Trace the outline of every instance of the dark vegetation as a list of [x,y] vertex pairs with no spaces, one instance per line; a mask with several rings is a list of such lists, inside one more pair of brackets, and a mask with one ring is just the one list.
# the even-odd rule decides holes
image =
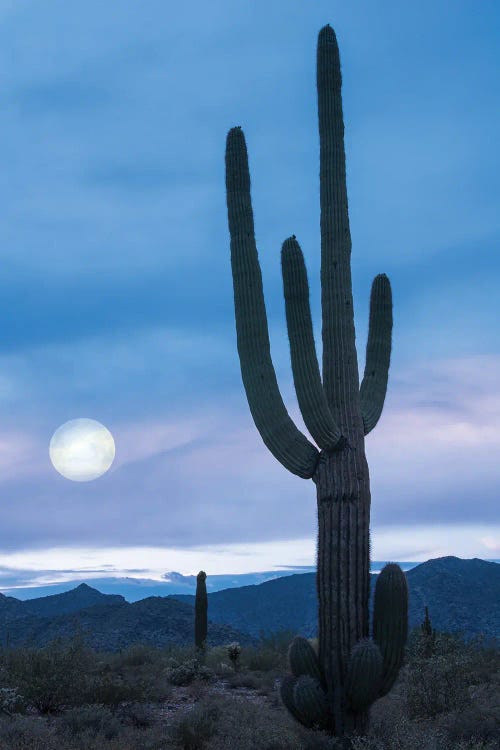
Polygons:
[[[325,750],[338,747],[326,733],[307,729],[293,719],[280,700],[279,682],[288,671],[287,651],[295,632],[283,631],[261,640],[258,646],[239,647],[235,643],[206,649],[203,662],[197,658],[195,645],[160,648],[138,644],[114,653],[95,652],[80,634],[67,641],[59,639],[44,648],[0,648],[0,746],[2,750],[229,750]],[[429,631],[429,626],[413,628],[408,640],[403,668],[392,691],[373,705],[369,734],[352,741],[352,750],[494,750],[500,744],[500,649],[480,636],[465,642],[456,634]]]
[[[130,604],[121,596],[102,594],[86,584],[82,584],[71,591],[26,601],[0,595],[0,640],[13,646],[30,645],[40,647],[57,638],[69,639],[77,632],[85,632],[89,644],[98,651],[117,651],[139,642],[160,648],[173,644],[182,645],[191,645],[193,641],[193,606],[169,597],[153,596]],[[228,625],[211,623],[206,645],[216,646],[234,640],[246,645],[256,644],[258,639],[241,632]]]

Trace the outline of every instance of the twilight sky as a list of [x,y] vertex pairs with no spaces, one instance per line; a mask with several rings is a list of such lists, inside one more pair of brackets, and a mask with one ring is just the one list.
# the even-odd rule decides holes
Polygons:
[[[159,578],[167,571],[237,573],[315,564],[316,504],[314,484],[288,473],[266,449],[253,423],[243,388],[236,345],[224,173],[225,138],[230,127],[241,124],[248,146],[257,245],[262,269],[273,359],[285,404],[306,435],[295,398],[289,356],[280,262],[282,240],[295,233],[306,258],[318,355],[321,362],[319,191],[319,143],[315,76],[317,33],[328,22],[335,28],[341,52],[358,366],[363,374],[371,280],[378,273],[388,273],[393,289],[394,333],[388,392],[382,417],[365,442],[371,476],[373,560],[424,560],[441,555],[500,559],[499,482],[500,478],[499,201],[499,3],[494,1],[424,0],[420,3],[271,0],[256,3],[221,0],[170,4],[160,0],[69,3],[64,0],[0,0],[1,193],[0,334],[0,581],[25,585],[104,573]],[[53,470],[48,451],[51,436],[62,423],[81,417],[100,421],[113,433],[117,455],[109,472],[92,482],[71,482]]]

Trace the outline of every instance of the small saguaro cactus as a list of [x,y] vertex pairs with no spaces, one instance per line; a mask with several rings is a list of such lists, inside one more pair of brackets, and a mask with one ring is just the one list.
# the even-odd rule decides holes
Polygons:
[[206,586],[206,572],[200,571],[197,576],[197,584],[195,602],[195,644],[198,656],[202,661],[205,657],[207,630],[207,618],[208,600]]
[[283,242],[281,256],[286,316],[295,391],[304,422],[316,445],[309,441],[291,420],[281,397],[271,356],[262,280],[255,239],[247,148],[241,126],[229,129],[226,145],[226,186],[237,339],[242,378],[253,420],[266,446],[283,466],[301,478],[312,479],[317,491],[318,537],[317,541],[318,653],[301,637],[296,638],[289,648],[291,674],[283,679],[281,697],[292,715],[305,726],[320,727],[338,738],[368,730],[370,704],[390,690],[402,665],[408,629],[408,592],[406,578],[398,564],[388,563],[377,577],[371,640],[369,636],[369,609],[371,544],[369,530],[371,497],[364,439],[379,421],[386,395],[392,336],[392,300],[390,282],[385,274],[376,275],[372,285],[364,378],[359,386],[350,264],[351,246],[347,198],[339,49],[333,29],[328,24],[319,31],[317,50],[317,82],[320,148],[320,217],[321,241],[322,369],[320,373],[313,334],[307,273],[301,248],[294,234]]
[[421,629],[421,650],[423,658],[429,659],[433,655],[435,651],[436,631],[432,628],[432,624],[429,615],[427,605],[425,608],[425,618],[420,627]]

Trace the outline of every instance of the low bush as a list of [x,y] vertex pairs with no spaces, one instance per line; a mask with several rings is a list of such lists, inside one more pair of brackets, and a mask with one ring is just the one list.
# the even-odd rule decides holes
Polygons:
[[0,689],[0,713],[10,716],[14,713],[20,713],[26,708],[26,701],[24,697],[19,694],[17,688],[12,688],[4,687]]
[[472,741],[489,743],[493,743],[500,748],[500,708],[495,712],[487,712],[475,703],[467,706],[460,711],[453,712],[441,718],[438,726],[445,731],[448,738],[451,742],[466,741]]
[[460,711],[470,705],[469,687],[483,681],[487,673],[491,676],[496,668],[500,667],[500,652],[481,647],[482,639],[475,639],[466,644],[457,634],[437,633],[434,655],[427,659],[410,652],[408,660],[408,673],[406,683],[406,694],[408,717],[412,719],[433,719],[442,714],[455,711]]
[[0,718],[0,747],[3,750],[61,750],[60,742],[52,728],[42,721],[34,722],[32,718],[24,716],[15,716]]
[[64,712],[61,717],[58,724],[58,729],[59,733],[68,735],[71,737],[84,733],[95,736],[101,734],[107,741],[119,735],[123,727],[119,720],[107,706],[97,705],[86,705],[69,709]]
[[127,725],[142,729],[152,726],[154,722],[154,715],[149,705],[141,702],[128,702],[120,706],[118,713],[120,720]]
[[85,700],[86,686],[86,677],[93,655],[78,635],[70,641],[57,639],[43,649],[32,648],[12,649],[2,652],[2,665],[11,683],[13,680],[27,704],[35,707],[42,713],[49,713],[61,710],[65,705],[79,703]]
[[170,735],[174,742],[178,743],[183,750],[203,750],[206,741],[210,739],[216,733],[218,720],[221,712],[221,707],[217,700],[209,699],[194,705],[192,709],[184,712],[174,720],[174,722],[170,729]]
[[463,658],[447,659],[442,654],[428,659],[415,660],[408,674],[406,696],[408,715],[410,719],[420,718],[427,719],[433,719],[439,714],[460,709],[468,705],[469,701],[467,674],[467,660]]
[[196,659],[192,659],[181,664],[177,667],[167,670],[167,679],[172,685],[181,686],[186,686],[190,684],[196,679],[202,680],[206,682],[213,681],[216,677],[212,669],[204,665],[199,663]]
[[[206,666],[196,660],[193,647],[154,649],[141,645],[112,654],[90,652],[81,645],[58,642],[44,649],[0,649],[0,702],[3,696],[5,711],[0,717],[0,750],[210,750],[286,750],[333,750],[335,743],[324,733],[307,730],[296,722],[283,706],[275,681],[289,671],[286,654],[294,634],[289,631],[263,640],[260,648],[242,647],[241,655],[242,669],[236,673],[230,663],[227,645],[206,650]],[[424,660],[409,640],[404,667],[392,692],[374,705],[369,736],[353,740],[352,750],[494,750],[500,745],[500,706],[500,651],[485,644],[464,643],[455,635],[437,633],[435,655]],[[212,682],[222,675],[229,686],[250,688],[267,699],[255,701],[255,694],[247,699],[228,690],[224,696],[212,691]],[[176,704],[173,717],[169,706],[168,714],[153,705],[167,700]],[[37,706],[37,715],[16,716],[18,710],[32,713]],[[181,692],[187,704],[183,709],[177,693]],[[177,691],[178,685],[190,685],[186,691]],[[30,699],[23,705],[26,690]]]
[[102,675],[95,675],[90,678],[87,683],[85,698],[88,703],[97,703],[109,706],[116,706],[125,701],[134,701],[141,700],[144,693],[144,687],[136,681],[126,681],[122,675],[106,673]]
[[108,662],[114,669],[122,669],[128,667],[135,667],[160,662],[163,658],[163,653],[161,649],[155,648],[146,644],[138,643],[130,646],[112,655],[110,660],[108,656]]
[[228,680],[228,685],[234,689],[242,687],[258,690],[262,684],[262,679],[250,672],[238,672],[231,675]]

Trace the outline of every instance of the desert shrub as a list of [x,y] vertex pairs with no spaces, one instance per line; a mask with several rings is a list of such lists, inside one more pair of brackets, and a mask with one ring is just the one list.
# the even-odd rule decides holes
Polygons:
[[286,659],[289,646],[293,639],[297,634],[293,629],[285,629],[278,631],[265,635],[264,631],[260,631],[260,642],[259,647],[265,650],[270,650],[279,654]]
[[144,659],[145,652],[139,657],[134,654],[132,661],[144,661],[131,667],[127,655],[108,654],[97,663],[93,669],[87,684],[86,703],[101,703],[112,706],[125,701],[158,702],[168,699],[173,689],[169,685],[166,677],[167,669],[164,663],[164,657],[152,660]]
[[495,673],[500,672],[500,647],[494,644],[491,639],[487,638],[481,634],[473,639],[467,644],[466,648],[471,657],[471,683],[476,684],[493,681]]
[[65,705],[82,702],[85,694],[87,673],[93,658],[92,652],[85,646],[82,639],[78,636],[68,642],[58,638],[44,648],[39,649],[31,648],[12,649],[3,654],[5,668],[9,674],[9,679],[15,681],[27,704],[33,706],[43,713],[48,713],[61,710]]
[[21,712],[26,708],[26,702],[23,696],[18,693],[17,688],[2,687],[0,690],[0,713],[10,715]]
[[406,700],[409,719],[424,718],[434,719],[438,714],[455,710],[466,706],[470,700],[467,687],[467,660],[459,657],[451,658],[439,655],[428,659],[419,659],[414,661],[408,673],[406,687]]
[[385,731],[375,734],[370,731],[368,735],[351,739],[351,750],[459,750],[458,747],[451,747],[447,744],[445,735],[429,726],[425,726],[419,723],[413,723],[405,716],[401,716],[397,721],[386,726]]
[[112,655],[111,661],[114,668],[118,668],[135,667],[162,661],[163,657],[162,650],[153,647],[146,644],[138,643],[130,646],[117,653]]
[[[449,656],[458,652],[465,653],[474,653],[475,658],[481,654],[480,648],[481,638],[479,637],[465,641],[460,632],[451,632],[436,631],[434,649],[435,655]],[[423,658],[423,639],[420,627],[414,627],[410,632],[406,643],[404,665],[410,665],[414,661]]]
[[240,660],[242,666],[250,670],[266,672],[272,670],[277,670],[286,671],[288,668],[288,648],[296,633],[291,630],[283,630],[266,635],[262,630],[260,636],[260,644],[256,647],[247,647],[243,650]]
[[440,720],[439,726],[445,730],[449,740],[456,742],[461,740],[493,743],[500,747],[500,708],[495,712],[487,712],[476,704],[472,704],[459,711],[454,712],[443,717]]
[[223,662],[221,662],[217,667],[215,671],[216,671],[217,675],[221,677],[227,677],[231,676],[234,672],[234,671],[227,663]]
[[243,667],[254,671],[263,671],[265,672],[276,669],[287,669],[281,665],[283,665],[283,659],[281,654],[269,648],[260,648],[258,649],[250,647],[243,652],[241,660]]
[[116,706],[125,701],[138,701],[142,699],[144,692],[144,687],[136,682],[126,681],[121,674],[105,673],[101,675],[93,676],[87,685],[86,696],[87,702],[102,704],[108,706]]
[[175,718],[174,722],[170,729],[171,738],[182,747],[182,750],[203,750],[206,741],[210,739],[216,732],[217,724],[221,711],[220,704],[212,699],[208,699],[194,705],[192,709],[184,712]]
[[51,728],[43,721],[35,721],[31,718],[24,716],[14,716],[10,718],[5,717],[0,720],[0,747],[4,750],[60,750],[60,744]]
[[164,665],[169,659],[174,660],[179,664],[191,660],[196,660],[197,652],[194,645],[181,646],[181,645],[170,644],[164,649],[162,649],[162,657]]
[[167,668],[172,668],[180,666],[180,662],[177,658],[173,657],[168,657],[166,660],[165,664]]
[[141,702],[128,702],[120,707],[119,712],[120,720],[126,724],[141,729],[149,727],[154,723],[154,715],[149,705]]
[[192,683],[196,678],[208,682],[216,678],[213,670],[206,666],[199,663],[196,659],[192,659],[181,664],[177,667],[168,670],[167,675],[167,679],[172,685],[181,686],[186,686]]
[[253,689],[258,690],[261,686],[262,682],[260,678],[254,674],[247,672],[238,672],[233,674],[228,678],[228,683],[231,688],[237,688],[244,687]]
[[[221,708],[214,735],[204,745],[205,750],[263,750],[305,750],[295,727],[301,727],[283,710],[279,712],[264,705],[257,705],[249,701],[239,700],[229,697],[219,697],[219,704]],[[310,750],[333,750],[332,743],[326,745],[310,744]]]
[[221,664],[224,664],[226,668],[229,667],[232,673],[234,671],[231,667],[227,649],[227,646],[216,646],[207,650],[205,662],[206,666],[207,666],[216,672],[218,672]]
[[491,681],[500,661],[500,652],[484,643],[482,638],[472,639],[467,643],[462,640],[459,634],[438,633],[436,638],[435,653],[430,659],[424,659],[411,653],[408,659],[407,692],[407,708],[409,718],[428,718],[433,719],[439,714],[461,709],[470,704],[468,686],[485,681]]
[[117,737],[121,731],[121,724],[119,720],[107,707],[100,705],[86,705],[72,708],[65,711],[59,719],[58,730],[61,734],[66,734],[72,737],[83,733],[93,736],[101,735],[107,740]]
[[[123,726],[119,735],[108,740],[101,732],[96,734],[89,730],[85,731],[71,738],[68,736],[65,740],[61,735],[58,739],[59,744],[48,747],[42,750],[174,750],[174,746],[165,740],[165,728],[157,725],[146,729],[138,730],[132,727]],[[30,745],[22,750],[33,750]],[[5,748],[0,745],[3,750],[11,750],[11,748]],[[64,744],[60,745],[62,740]]]

